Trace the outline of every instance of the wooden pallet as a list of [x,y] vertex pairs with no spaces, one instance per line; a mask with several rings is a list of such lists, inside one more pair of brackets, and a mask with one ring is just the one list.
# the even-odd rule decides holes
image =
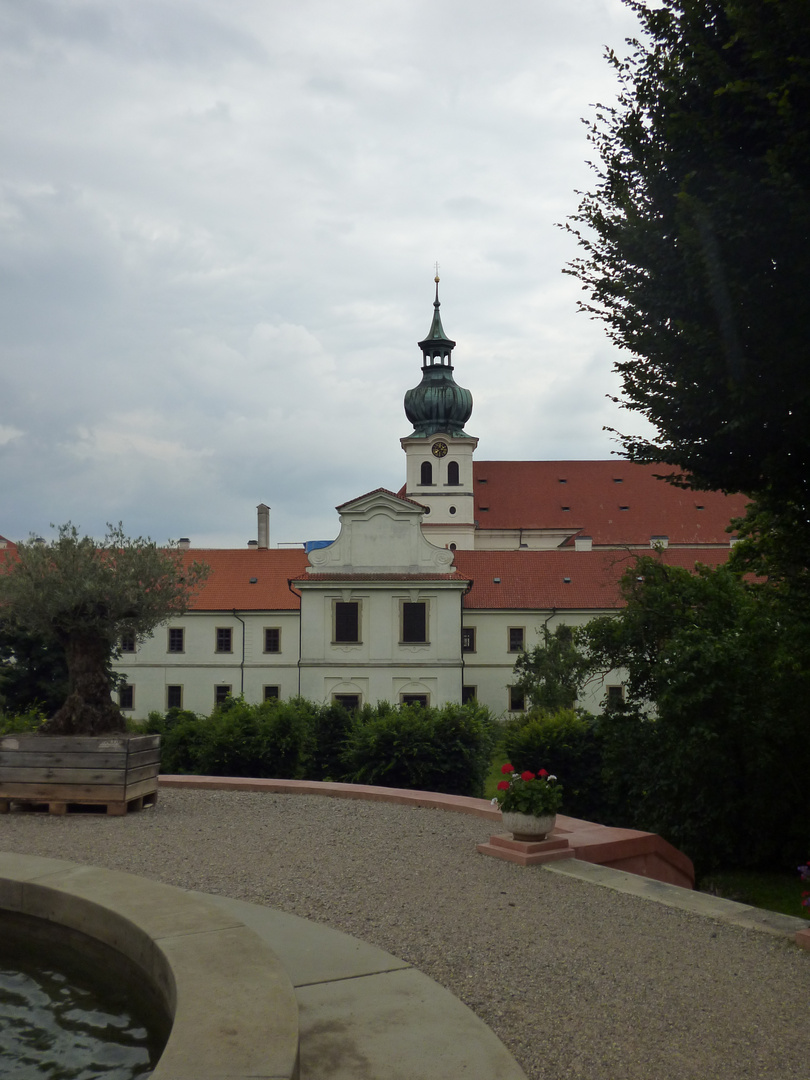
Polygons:
[[106,802],[99,802],[87,799],[69,802],[36,800],[31,798],[0,799],[0,815],[9,813],[12,803],[27,811],[46,811],[52,815],[63,815],[94,810],[109,816],[123,816],[130,812],[153,806],[157,803],[157,791],[149,794],[124,801]]
[[51,814],[66,814],[70,808],[96,808],[110,815],[125,815],[129,809],[137,810],[156,803],[160,753],[160,735],[135,736],[71,737],[32,735],[9,735],[0,739],[0,814],[9,812],[12,802],[31,807],[46,806]]

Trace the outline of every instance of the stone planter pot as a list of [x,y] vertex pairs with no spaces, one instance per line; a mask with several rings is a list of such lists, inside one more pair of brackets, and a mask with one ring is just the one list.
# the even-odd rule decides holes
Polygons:
[[138,809],[156,802],[160,759],[160,735],[54,736],[31,734],[17,734],[0,737],[0,813],[8,812],[11,803],[47,804],[51,814],[65,814],[70,804],[96,806],[111,815],[123,815],[130,809]]
[[511,832],[515,840],[524,841],[541,841],[552,831],[556,822],[556,813],[540,816],[536,816],[522,813],[501,811],[504,827]]

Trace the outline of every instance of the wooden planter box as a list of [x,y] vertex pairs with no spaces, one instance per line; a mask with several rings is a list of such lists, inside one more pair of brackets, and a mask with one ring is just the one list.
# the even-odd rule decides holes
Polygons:
[[65,814],[70,805],[103,807],[109,815],[125,815],[129,808],[136,809],[156,803],[160,755],[160,735],[87,737],[83,736],[55,736],[20,734],[0,737],[0,813],[8,813],[11,803],[46,804],[51,814]]

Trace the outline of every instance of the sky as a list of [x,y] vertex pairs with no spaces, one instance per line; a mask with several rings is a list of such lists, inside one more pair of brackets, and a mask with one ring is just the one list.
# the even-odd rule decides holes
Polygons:
[[256,535],[256,504],[269,504],[271,545],[334,538],[339,528],[334,506],[381,486],[397,491],[405,478],[403,395],[422,379],[419,348],[432,320],[434,262],[439,262],[443,328],[455,342],[455,379],[474,394],[468,433],[479,437],[479,460],[605,458],[620,448],[605,426],[646,434],[643,421],[610,401],[620,388],[612,367],[618,356],[602,324],[577,311],[580,282],[561,271],[579,252],[562,225],[594,182],[585,119],[616,96],[615,76],[603,54],[637,32],[635,16],[618,0],[230,0],[0,0],[0,535],[18,541],[70,520],[83,532],[101,538],[107,521],[160,542],[189,536],[193,547],[243,546]]

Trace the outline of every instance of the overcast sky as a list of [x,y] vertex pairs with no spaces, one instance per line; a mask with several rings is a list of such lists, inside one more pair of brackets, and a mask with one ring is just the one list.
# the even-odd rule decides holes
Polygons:
[[466,430],[479,437],[479,459],[604,458],[617,448],[602,425],[640,431],[641,422],[605,399],[619,387],[610,369],[617,356],[602,327],[575,310],[581,287],[561,271],[577,248],[557,225],[577,209],[576,190],[594,185],[583,118],[616,93],[615,78],[602,53],[637,31],[634,16],[617,0],[178,0],[0,0],[0,535],[19,540],[70,519],[84,531],[100,537],[106,521],[123,521],[126,532],[159,540],[189,536],[194,546],[241,546],[256,535],[256,503],[271,505],[271,543],[335,536],[335,505],[377,487],[397,489],[404,482],[404,392],[421,380],[418,342],[431,324],[435,259],[440,265],[443,324],[455,341],[455,380],[472,391],[475,406]]

